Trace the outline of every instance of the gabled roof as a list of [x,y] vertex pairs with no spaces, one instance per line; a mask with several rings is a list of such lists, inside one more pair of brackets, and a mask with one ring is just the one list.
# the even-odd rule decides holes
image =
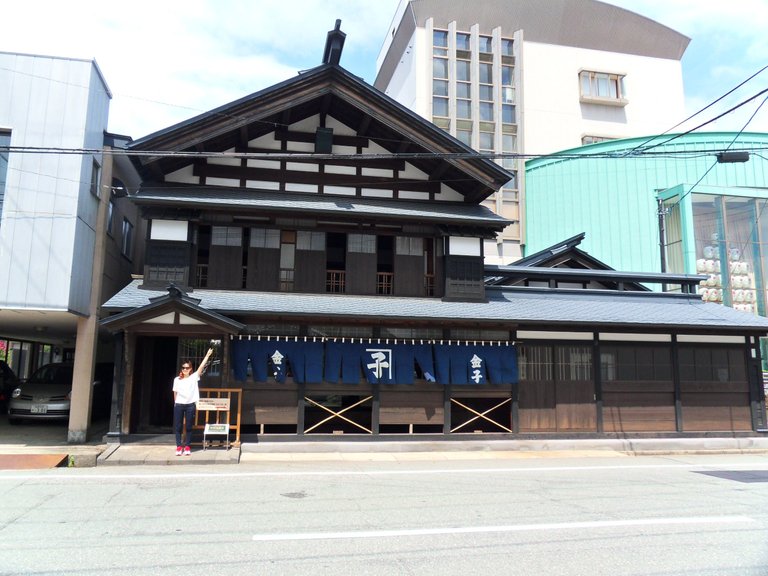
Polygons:
[[160,294],[153,292],[141,306],[126,311],[100,320],[100,325],[113,332],[117,332],[131,326],[144,323],[153,324],[163,324],[174,326],[176,330],[185,326],[193,329],[196,333],[201,331],[201,325],[207,325],[219,332],[234,334],[242,332],[246,326],[240,323],[209,309],[200,306],[201,299],[192,298],[171,283],[166,294]]
[[[357,132],[358,137],[371,140],[392,154],[405,155],[408,161],[436,181],[443,180],[465,197],[465,201],[475,203],[485,198],[511,179],[511,175],[495,162],[484,158],[449,134],[337,65],[324,64],[283,82],[188,120],[134,141],[128,149],[138,151],[222,151],[234,149],[245,151],[249,141],[318,114],[328,114]],[[150,181],[190,163],[190,158],[142,155],[133,158],[145,181]]]
[[558,267],[585,268],[597,270],[612,270],[614,269],[578,248],[587,233],[581,233],[535,253],[522,258],[515,262],[515,266],[548,267]]
[[[546,280],[588,283],[598,283],[609,289],[615,289],[638,291],[649,291],[648,287],[640,283],[642,278],[648,281],[661,283],[665,281],[670,284],[674,283],[665,276],[663,280],[658,280],[656,275],[624,273],[618,273],[611,267],[577,247],[585,237],[585,233],[581,233],[516,261],[512,266],[485,266],[485,286],[498,286],[525,285],[528,280],[544,281]],[[692,281],[686,275],[682,281]],[[695,277],[697,283],[701,278]]]

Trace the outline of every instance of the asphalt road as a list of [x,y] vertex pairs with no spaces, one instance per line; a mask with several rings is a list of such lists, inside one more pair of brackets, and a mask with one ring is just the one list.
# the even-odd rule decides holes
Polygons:
[[706,456],[588,458],[370,462],[264,462],[234,466],[132,467],[0,472],[0,574],[69,575],[230,575],[235,574],[444,575],[761,575],[768,574],[768,455],[714,455]]

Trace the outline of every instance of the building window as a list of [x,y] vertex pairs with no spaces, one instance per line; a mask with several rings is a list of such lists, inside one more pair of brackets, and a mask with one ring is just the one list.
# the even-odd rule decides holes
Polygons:
[[211,245],[220,246],[234,246],[238,247],[242,246],[242,228],[238,227],[234,227],[212,226],[212,232]]
[[589,135],[586,135],[581,138],[582,145],[586,145],[598,143],[612,140],[614,138]]
[[433,116],[448,117],[448,81],[441,79],[433,79]]
[[432,113],[433,117],[445,118],[449,116],[448,91],[448,77],[449,79],[447,52],[448,38],[446,31],[435,30],[433,36],[433,90]]
[[324,252],[326,247],[326,237],[324,232],[299,231],[297,234],[297,250],[312,251],[319,251]]
[[501,52],[503,56],[513,56],[513,40],[509,39],[501,39]]
[[114,215],[115,207],[114,200],[110,194],[106,227],[106,233],[112,237]]
[[471,147],[472,134],[471,130],[461,130],[457,129],[456,134],[456,138],[466,145]]
[[[502,151],[505,155],[510,154],[514,154],[516,151],[516,136],[511,134],[502,134]],[[505,168],[514,168],[515,164],[515,157],[502,157],[502,166]]]
[[492,38],[487,36],[479,36],[479,52],[484,53],[488,53],[488,54],[492,53]]
[[448,43],[448,35],[447,31],[441,30],[433,30],[433,46],[447,49]]
[[448,79],[448,59],[439,57],[433,57],[433,77],[439,79]]
[[295,261],[296,239],[297,236],[295,231],[285,230],[281,232],[280,255],[280,291],[293,291],[294,287]]
[[494,141],[494,133],[490,132],[485,132],[481,131],[479,134],[479,148],[481,152],[492,152],[495,150]]
[[126,218],[124,218],[122,228],[122,238],[121,251],[122,255],[129,259],[132,259],[133,241],[133,224]]
[[501,68],[502,102],[508,104],[513,104],[515,99],[514,89],[513,84],[514,80],[513,73],[513,66],[502,66]]
[[479,109],[481,121],[494,122],[493,95],[493,79],[492,64],[486,63],[479,63],[479,94],[480,98]]
[[507,124],[516,124],[516,114],[514,105],[506,104],[502,104],[502,123]]
[[588,71],[581,71],[579,76],[580,80],[581,98],[585,100],[596,100],[619,103],[625,103],[624,76],[616,74]]
[[90,187],[90,191],[92,195],[96,197],[100,197],[100,188],[99,184],[100,180],[100,172],[101,168],[97,161],[93,160],[92,166],[92,170]]
[[376,236],[368,234],[348,234],[347,249],[349,253],[365,253],[372,254],[376,253]]
[[470,34],[466,33],[456,33],[456,50],[470,51]]
[[249,244],[252,248],[275,249],[280,249],[280,230],[270,229],[250,228],[250,240]]

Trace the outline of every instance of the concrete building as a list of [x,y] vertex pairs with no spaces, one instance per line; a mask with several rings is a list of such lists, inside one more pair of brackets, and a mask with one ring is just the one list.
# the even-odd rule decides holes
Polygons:
[[[98,305],[128,281],[134,265],[134,255],[143,256],[136,244],[143,238],[136,208],[118,199],[124,189],[137,185],[135,173],[126,158],[115,160],[105,149],[122,147],[131,139],[106,133],[111,93],[95,61],[0,52],[0,360],[6,360],[19,377],[26,377],[39,366],[54,361],[75,363],[75,395],[84,394],[81,413],[70,416],[78,421],[70,421],[70,439],[81,442],[87,435],[90,386],[96,357]],[[110,350],[105,356],[112,361]]]
[[690,39],[668,27],[626,10],[594,0],[482,0],[462,3],[443,0],[402,0],[389,28],[377,62],[376,87],[478,151],[495,156],[515,177],[484,204],[513,222],[495,241],[485,242],[486,263],[507,264],[523,255],[526,234],[524,158],[606,140],[663,132],[684,118],[683,81],[680,61]]

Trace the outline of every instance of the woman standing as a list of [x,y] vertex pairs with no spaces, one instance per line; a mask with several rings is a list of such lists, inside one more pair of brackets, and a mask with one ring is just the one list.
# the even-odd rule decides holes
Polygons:
[[[176,456],[192,454],[190,448],[192,429],[195,418],[196,404],[199,399],[199,380],[214,350],[210,347],[197,370],[192,373],[192,364],[188,361],[183,362],[179,374],[174,380],[173,384],[174,406],[173,421],[176,443]],[[185,431],[184,438],[182,438],[182,428],[183,420],[185,420]]]

